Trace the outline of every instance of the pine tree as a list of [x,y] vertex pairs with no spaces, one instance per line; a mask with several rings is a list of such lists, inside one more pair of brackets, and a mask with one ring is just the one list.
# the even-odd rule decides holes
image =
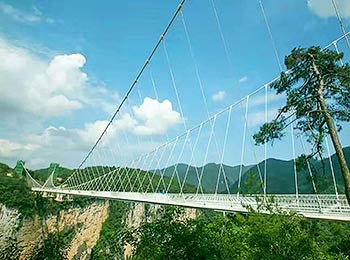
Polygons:
[[329,133],[340,165],[345,187],[345,192],[348,203],[350,204],[350,186],[349,169],[346,163],[338,133],[341,129],[340,122],[350,122],[350,65],[340,63],[343,55],[327,49],[323,50],[319,47],[311,47],[309,48],[295,48],[285,59],[285,64],[288,70],[287,72],[282,72],[280,78],[270,85],[278,94],[285,94],[287,98],[285,105],[279,109],[277,116],[270,122],[264,124],[254,136],[256,144],[263,144],[267,142],[271,142],[275,139],[281,139],[284,135],[284,130],[291,122],[295,122],[295,129],[302,133],[307,135],[309,140],[313,145],[312,153],[306,157],[309,159],[322,154],[322,145],[325,138]]

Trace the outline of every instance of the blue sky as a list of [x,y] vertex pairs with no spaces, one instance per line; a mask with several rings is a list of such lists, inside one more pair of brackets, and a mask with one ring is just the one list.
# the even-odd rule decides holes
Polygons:
[[[93,1],[0,1],[0,58],[5,61],[0,67],[0,89],[3,94],[0,98],[0,114],[3,119],[0,125],[0,160],[12,164],[21,157],[32,167],[43,167],[53,160],[71,167],[77,166],[94,142],[124,95],[180,1],[147,1],[108,1],[104,3]],[[246,1],[213,0],[188,0],[182,10],[196,61],[192,59],[181,18],[176,19],[165,41],[183,113],[177,101],[163,46],[157,52],[151,64],[152,79],[148,68],[138,84],[141,98],[135,89],[101,148],[101,153],[115,149],[115,155],[109,153],[105,163],[125,163],[151,150],[184,131],[183,120],[188,129],[206,119],[207,115],[196,76],[195,65],[198,69],[210,115],[218,112],[276,77],[280,71],[258,0]],[[315,45],[326,46],[342,34],[330,0],[264,0],[263,4],[280,62],[294,47]],[[240,163],[240,153],[242,147],[244,104],[231,121],[230,132],[224,157],[224,163],[235,164]],[[252,97],[260,104],[250,107],[250,132],[254,132],[263,120],[264,107],[259,102],[264,91]],[[205,160],[206,143],[210,135],[210,124],[201,135],[202,144],[198,146],[198,161],[220,161],[222,151],[211,155]],[[214,139],[223,147],[228,111],[217,120]],[[348,0],[337,0],[344,25],[349,29],[350,5]],[[280,154],[281,149],[290,150],[289,141],[269,151],[271,157],[291,158],[291,154]],[[189,162],[191,157],[190,147],[194,146],[196,132],[191,134],[191,144],[187,146],[179,160]],[[269,114],[271,118],[282,100],[274,98],[270,93]],[[350,59],[344,40],[338,42],[339,49],[345,52],[345,61]],[[246,164],[253,161],[247,138]],[[174,158],[168,162],[176,162],[181,152],[181,145],[174,150]],[[220,32],[213,7],[214,2],[221,27]],[[156,84],[158,101],[153,91],[152,78]],[[263,154],[261,148],[256,148],[259,155]],[[100,154],[90,160],[98,161]]]

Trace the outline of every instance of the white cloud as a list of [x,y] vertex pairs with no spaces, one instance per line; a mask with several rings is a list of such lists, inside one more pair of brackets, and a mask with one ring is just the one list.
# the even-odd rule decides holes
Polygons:
[[88,77],[80,69],[85,63],[85,58],[81,54],[63,55],[58,55],[48,64],[25,49],[14,46],[0,39],[0,86],[1,90],[0,101],[0,112],[1,116],[12,115],[15,111],[19,114],[30,114],[42,117],[58,116],[82,107],[82,103],[77,99],[84,88]]
[[[248,114],[248,127],[251,127],[260,126],[265,123],[265,111],[261,111],[257,112],[252,112]],[[277,114],[278,113],[278,109],[276,108],[272,108],[267,111],[267,120],[268,122],[272,120]]]
[[0,98],[0,115],[3,118],[15,118],[14,115],[22,117],[35,116],[35,119],[52,117],[64,115],[79,109],[86,105],[98,107],[109,113],[115,109],[115,104],[119,99],[118,94],[110,91],[103,86],[92,86],[87,75],[82,70],[86,62],[86,58],[82,54],[56,55],[49,61],[44,60],[23,47],[18,47],[5,40],[0,38],[0,89],[1,93]]
[[[136,119],[132,117],[129,113],[126,113],[122,115],[118,119],[114,121],[112,125],[115,130],[122,131],[126,132],[132,130],[134,130],[135,127],[138,123]],[[113,132],[114,130],[109,130]],[[110,134],[109,131],[108,134]]]
[[[131,135],[138,135],[142,136],[147,135],[162,135],[172,127],[181,122],[180,114],[172,109],[171,101],[166,100],[160,103],[157,100],[146,97],[142,105],[133,107],[134,115],[127,113],[120,115],[108,128],[107,133],[103,138],[102,145],[111,144],[117,136],[122,135],[125,139],[125,135],[130,136],[127,138],[132,139]],[[86,123],[83,129],[72,129],[68,130],[63,127],[50,127],[45,130],[43,135],[39,137],[44,140],[48,137],[51,138],[55,136],[65,137],[74,140],[77,148],[86,147],[90,147],[94,144],[108,124],[109,121],[105,120],[97,120],[97,121]]]
[[20,153],[24,151],[29,151],[31,152],[36,150],[39,149],[40,146],[35,144],[31,144],[29,143],[24,145],[19,143],[9,141],[9,140],[4,139],[0,139],[0,157],[4,157],[6,158],[10,157],[15,156]]
[[[86,147],[86,151],[87,150],[92,147],[92,146],[96,141],[98,139],[102,132],[105,128],[108,122],[106,121],[94,121],[96,122],[86,124],[84,129],[80,130],[75,130],[78,135],[79,138],[80,136],[80,139],[76,138],[75,142],[78,146],[79,144],[83,147]],[[113,130],[113,135],[104,136],[102,140],[103,140],[103,143],[107,143],[107,139],[111,139],[114,135],[114,131]],[[102,143],[98,145],[102,145]],[[112,128],[108,129],[111,130]]]
[[[256,94],[249,97],[249,107],[253,107],[258,106],[265,104],[266,99],[265,93],[261,94]],[[267,95],[267,99],[268,105],[269,105],[278,101],[285,99],[285,95],[281,94],[278,94],[278,95],[272,92],[268,92]]]
[[[308,0],[307,3],[309,9],[315,14],[323,18],[333,17],[332,16],[336,17],[336,15],[332,2],[332,0]],[[350,1],[348,0],[336,0],[336,2],[339,12],[340,16],[344,18],[350,18]]]
[[[44,129],[41,133],[29,135],[17,142],[11,142],[10,140],[0,139],[0,161],[12,164],[19,159],[24,159],[27,163],[28,167],[36,168],[45,167],[51,162],[55,161],[63,164],[69,167],[75,167],[84,157],[108,124],[107,120],[97,120],[97,121],[86,123],[83,128],[76,128],[68,129],[64,127],[57,127],[51,126]],[[134,135],[139,133],[135,130],[143,125],[136,125],[138,121],[128,114],[124,114],[108,128],[107,133],[102,139],[93,155],[89,160],[86,165],[98,163],[103,164],[114,164],[119,165],[127,163],[141,155],[159,146],[161,143],[154,140],[149,140],[139,139]],[[141,132],[142,135],[150,133],[145,133]]]
[[247,81],[249,79],[247,78],[249,77],[245,76],[241,78],[240,78],[238,82],[241,83],[243,83]]
[[[52,59],[46,60],[24,47],[20,47],[0,37],[0,118],[1,116],[0,131],[4,133],[0,140],[0,160],[12,164],[18,159],[24,159],[33,167],[42,167],[53,161],[61,162],[71,167],[75,166],[92,146],[109,122],[105,120],[98,120],[85,123],[83,127],[73,127],[69,128],[52,126],[45,126],[45,122],[55,125],[55,117],[62,116],[61,120],[66,120],[66,115],[78,110],[82,110],[78,115],[85,115],[93,111],[94,115],[103,116],[102,112],[113,113],[120,100],[118,93],[112,92],[102,84],[90,81],[88,75],[82,71],[87,59],[82,54],[56,55]],[[114,149],[116,144],[123,146],[117,157],[118,161],[129,160],[136,155],[158,146],[162,136],[155,137],[155,141],[147,141],[145,136],[163,134],[180,123],[182,119],[179,113],[173,109],[172,104],[169,100],[160,101],[146,97],[141,105],[132,107],[129,113],[123,112],[114,120],[101,144],[102,150],[108,143]]]
[[[97,121],[85,124],[85,127],[82,129],[77,129],[73,130],[78,136],[76,141],[79,145],[80,142],[83,146],[91,146],[95,143],[102,133],[108,124],[109,121],[105,120],[97,120]],[[130,114],[126,113],[112,123],[107,130],[106,133],[102,139],[101,145],[110,144],[113,140],[118,134],[125,134],[134,130],[137,123],[135,119],[130,116]]]
[[139,106],[134,106],[133,110],[136,119],[142,122],[134,128],[137,135],[161,135],[167,132],[168,129],[180,123],[182,119],[179,113],[172,108],[172,103],[168,100],[164,100],[163,102],[159,102],[158,100],[146,97],[143,103]]
[[44,22],[49,23],[53,23],[56,21],[52,18],[46,17],[44,17],[42,13],[38,8],[34,7],[32,9],[30,12],[22,10],[19,9],[11,5],[6,3],[0,2],[0,11],[11,18],[12,19],[18,22],[25,23],[39,23]]
[[83,72],[80,69],[85,65],[86,61],[85,57],[81,54],[72,54],[70,55],[58,55],[53,58],[48,67],[44,76],[46,78],[40,80],[47,80],[53,92],[58,91],[70,96],[77,93],[81,93],[88,79],[87,75]]
[[217,102],[220,101],[224,100],[226,96],[226,92],[224,91],[220,91],[216,93],[212,96],[213,101]]
[[[78,161],[97,138],[106,123],[99,121],[88,123],[81,128],[48,127],[44,125],[49,119],[52,125],[56,117],[60,117],[65,121],[67,116],[78,110],[82,110],[78,115],[84,115],[93,111],[95,115],[104,116],[103,112],[112,113],[119,101],[118,93],[109,91],[102,83],[90,81],[88,75],[82,71],[87,59],[81,54],[57,55],[47,60],[32,51],[25,45],[11,42],[0,37],[0,115],[1,119],[0,126],[1,137],[0,148],[0,160],[13,164],[19,157],[36,164],[48,163],[54,160],[71,163]],[[128,118],[125,114],[116,123],[125,125]]]
[[[131,142],[135,135],[143,136],[148,135],[159,135],[163,134],[171,128],[181,122],[180,114],[172,109],[171,101],[166,100],[162,102],[146,97],[142,105],[133,107],[134,115],[127,113],[120,115],[109,127],[101,142],[102,146],[113,144],[118,136],[122,136],[123,139],[128,138]],[[105,120],[97,120],[97,121],[86,123],[83,128],[79,128],[67,129],[63,127],[55,127],[51,126],[45,129],[42,134],[32,136],[30,142],[37,143],[41,146],[52,146],[52,144],[62,142],[62,138],[65,139],[66,147],[68,149],[86,150],[92,146],[100,136],[108,124],[109,121]]]

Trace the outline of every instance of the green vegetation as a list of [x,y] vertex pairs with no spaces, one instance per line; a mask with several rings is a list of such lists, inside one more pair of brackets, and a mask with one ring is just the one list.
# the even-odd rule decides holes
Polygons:
[[286,104],[280,108],[276,117],[270,122],[263,125],[258,133],[253,136],[257,144],[263,144],[268,142],[272,142],[276,139],[281,139],[284,135],[284,131],[290,124],[294,122],[294,127],[298,132],[307,136],[309,142],[313,145],[311,154],[301,156],[301,160],[309,160],[313,158],[317,158],[322,159],[323,144],[326,137],[329,134],[333,144],[340,167],[345,188],[345,194],[350,205],[350,172],[342,148],[338,135],[338,133],[342,128],[340,122],[350,122],[350,83],[349,79],[350,71],[350,65],[347,63],[343,64],[341,61],[343,54],[327,49],[322,50],[320,47],[311,47],[307,49],[303,48],[296,48],[285,58],[285,62],[288,72],[282,72],[280,78],[271,84],[271,87],[276,90],[277,94],[284,93],[287,97]]
[[[294,170],[293,165],[295,161],[291,160],[288,161],[275,159],[269,159],[266,161],[267,165],[267,193],[274,194],[294,194],[295,192]],[[323,158],[322,161],[314,159],[309,161],[314,177],[314,181],[316,185],[318,193],[329,193],[333,194],[335,193],[332,181],[331,170],[329,162],[329,158]],[[314,192],[311,182],[310,176],[307,167],[301,166],[297,168],[298,180],[298,185],[299,193],[309,194]],[[242,181],[243,185],[241,185],[243,193],[247,192],[247,187],[251,188],[251,185],[245,185],[249,178],[253,178],[255,184],[261,183],[260,182],[258,166],[262,174],[263,172],[265,161],[264,161],[249,169],[249,171],[245,172],[242,177]],[[342,187],[343,183],[339,163],[335,155],[331,155],[331,159],[334,169],[336,180],[338,185]],[[342,150],[346,159],[350,165],[350,147],[347,147]],[[230,187],[230,192],[235,193],[237,192],[238,183],[237,182]],[[262,189],[260,184],[260,188],[256,188],[256,193],[261,193]],[[337,188],[339,192],[343,192],[344,189]],[[300,157],[298,166],[301,162]]]
[[230,214],[226,217],[218,213],[209,215],[203,213],[196,219],[183,219],[182,210],[177,208],[166,208],[159,212],[158,218],[151,222],[145,222],[137,229],[128,234],[126,241],[135,247],[133,259],[151,260],[180,259],[194,259],[247,260],[269,260],[273,259],[280,260],[292,260],[309,259],[315,260],[348,259],[350,252],[348,245],[350,241],[350,233],[349,224],[307,220],[303,218],[292,214],[284,215],[266,215],[251,213],[247,215],[235,214]]
[[[101,185],[98,178],[107,174],[114,176],[113,180],[113,184],[110,188],[114,190],[132,191],[135,192],[139,191],[148,192],[163,192],[167,190],[174,193],[180,191],[180,186],[178,182],[175,178],[171,181],[171,177],[164,176],[166,177],[160,179],[160,176],[150,171],[146,171],[138,169],[109,167],[105,166],[99,166],[95,167],[88,167],[81,170],[81,174],[84,175],[84,180],[90,182],[91,189],[106,189],[108,185]],[[185,183],[183,189],[184,192],[195,192],[195,186]]]
[[[32,193],[30,189],[27,185],[26,180],[22,178],[15,173],[13,169],[4,164],[0,164],[0,203],[4,204],[7,208],[14,208],[18,210],[24,216],[30,216],[34,214],[35,210],[35,197]],[[7,176],[8,173],[11,176]]]
[[127,212],[129,208],[127,203],[116,201],[109,201],[109,207],[108,218],[104,223],[101,231],[99,239],[93,250],[91,254],[91,260],[123,259],[124,254],[123,243],[123,234],[125,230],[125,225],[123,225]]
[[18,240],[14,237],[9,237],[5,245],[1,245],[0,248],[0,259],[12,260],[16,260],[19,259],[20,253],[20,248]]
[[[295,194],[294,173],[294,160],[282,160],[271,158],[266,160],[267,173],[267,193],[276,194]],[[209,193],[215,191],[220,164],[211,163],[201,167],[188,166],[187,164],[178,164],[176,168],[181,181],[183,181],[187,171],[186,182],[197,188],[198,183],[198,179],[196,171],[200,173],[203,169],[202,187],[204,191]],[[309,160],[312,170],[318,193],[330,193],[334,194],[330,164],[329,163],[329,158],[322,158],[322,160],[313,159]],[[256,165],[242,166],[242,175],[241,192],[246,193],[248,186],[252,193],[251,186],[254,182],[255,188],[254,193],[262,193],[262,188],[261,181],[259,177],[259,169],[262,174],[264,170],[265,160]],[[305,193],[307,194],[314,193],[312,186],[309,172],[307,168],[301,165],[301,158],[299,158],[298,167],[298,182],[299,193]],[[230,193],[236,193],[238,186],[238,179],[240,166],[233,166],[223,165]],[[338,186],[343,185],[343,182],[339,163],[335,154],[330,157],[332,162]],[[171,177],[175,169],[175,166],[171,166],[161,170],[152,170],[158,175],[163,174],[169,178]],[[227,193],[223,173],[220,176],[218,191],[222,193]],[[350,147],[345,147],[343,151],[346,161],[350,163]],[[344,190],[339,188],[338,190],[340,193]]]
[[35,246],[37,247],[33,250],[33,254],[30,256],[30,260],[61,260],[68,259],[66,251],[69,246],[74,234],[74,229],[69,229],[61,232],[57,232],[49,233],[45,234],[44,237],[40,243]]
[[[198,176],[203,172],[201,183],[204,191],[209,193],[213,193],[215,192],[219,169],[222,167],[221,171],[221,172],[225,172],[227,179],[225,180],[224,174],[220,174],[218,190],[220,192],[227,192],[226,183],[230,186],[235,183],[238,179],[240,170],[240,166],[231,166],[223,164],[222,166],[219,164],[211,163],[201,167],[196,167],[185,164],[179,163],[181,164],[174,165],[161,170],[152,170],[158,175],[162,174],[165,176],[171,178],[176,168],[180,180],[183,182],[186,176],[186,183],[187,183],[196,187],[198,186]],[[243,173],[249,170],[252,166],[242,166]]]
[[38,182],[44,184],[47,179],[52,172],[54,170],[55,170],[54,177],[54,183],[55,185],[59,185],[61,183],[57,182],[57,178],[61,178],[63,182],[65,180],[72,174],[73,170],[63,167],[59,166],[57,167],[51,167],[30,171],[31,176],[34,178],[39,181]]
[[[0,163],[0,203],[4,204],[6,207],[16,209],[22,214],[22,217],[32,217],[36,214],[45,219],[48,215],[56,215],[59,211],[75,207],[83,208],[89,205],[97,199],[77,196],[71,201],[65,200],[62,202],[57,202],[52,198],[43,197],[38,193],[33,193],[27,183],[26,178],[23,178],[14,172],[15,171],[5,164]],[[43,177],[45,170],[37,170],[36,173],[38,180],[45,180]],[[72,170],[64,168],[60,168],[58,172],[62,174],[66,174]]]

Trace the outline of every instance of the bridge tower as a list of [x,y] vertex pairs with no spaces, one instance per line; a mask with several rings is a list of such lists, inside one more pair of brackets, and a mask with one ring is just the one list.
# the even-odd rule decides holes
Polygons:
[[21,178],[24,177],[25,173],[24,169],[25,161],[21,160],[18,160],[14,169],[16,174],[17,174],[17,176]]

